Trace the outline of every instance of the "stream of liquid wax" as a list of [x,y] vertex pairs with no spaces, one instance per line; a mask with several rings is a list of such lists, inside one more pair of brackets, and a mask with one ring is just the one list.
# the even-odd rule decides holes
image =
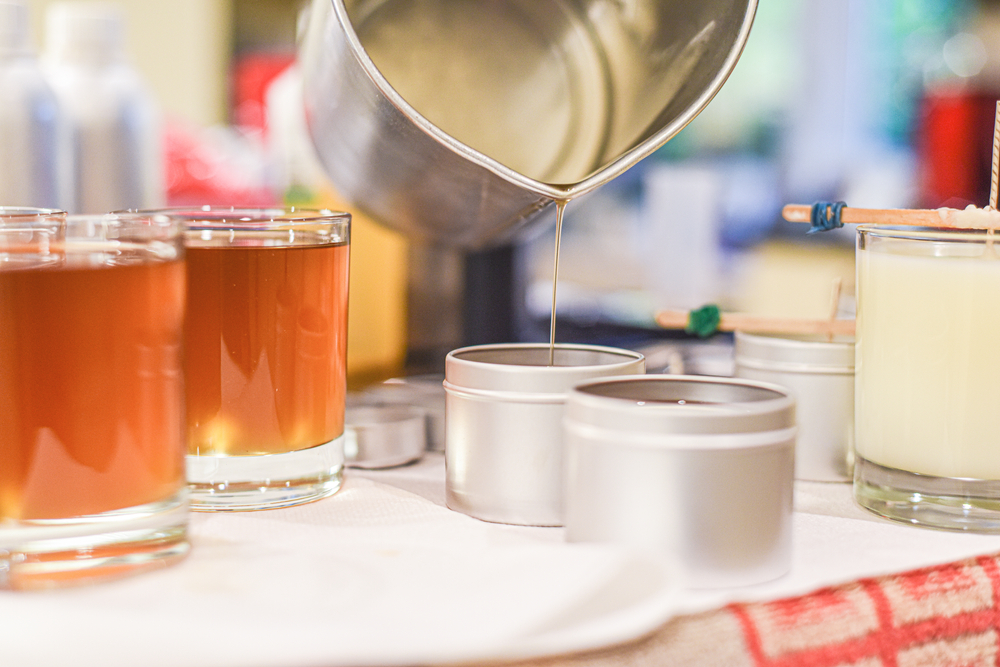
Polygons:
[[554,262],[552,286],[552,294],[550,326],[549,365],[554,366],[555,339],[556,325],[556,312],[557,280],[559,269],[560,248],[563,219],[565,210],[568,200],[556,200],[556,224],[555,239]]

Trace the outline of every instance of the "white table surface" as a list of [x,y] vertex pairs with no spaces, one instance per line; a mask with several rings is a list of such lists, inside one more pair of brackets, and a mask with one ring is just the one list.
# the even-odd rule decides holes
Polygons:
[[565,544],[562,529],[507,526],[482,522],[447,509],[444,502],[444,463],[441,454],[429,454],[415,465],[379,471],[347,470],[344,488],[332,498],[294,508],[246,513],[195,513],[191,521],[192,555],[174,567],[110,583],[43,593],[0,593],[0,667],[50,666],[291,667],[427,664],[552,655],[628,641],[653,630],[675,615],[710,610],[732,602],[778,599],[861,578],[913,569],[1000,551],[1000,537],[929,530],[890,523],[855,506],[848,484],[796,483],[792,572],[775,582],[735,589],[687,591],[661,560],[609,546]]

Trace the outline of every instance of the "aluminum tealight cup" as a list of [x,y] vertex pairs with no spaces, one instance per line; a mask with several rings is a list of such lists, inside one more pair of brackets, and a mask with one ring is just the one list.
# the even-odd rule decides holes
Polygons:
[[421,408],[426,414],[426,442],[428,451],[443,452],[445,439],[445,393],[443,387],[443,374],[423,374],[419,375],[392,378],[361,393],[358,399],[360,405],[384,406],[405,405]]
[[563,407],[568,392],[578,383],[606,376],[643,373],[645,360],[640,353],[608,347],[562,344],[555,346],[554,365],[550,365],[548,344],[500,344],[461,348],[448,354],[445,365],[446,417],[446,487],[448,507],[480,519],[502,523],[545,526],[562,526],[563,452]]
[[775,579],[790,570],[792,502],[794,477],[795,400],[780,386],[743,380],[686,376],[651,375],[604,379],[579,385],[568,396],[565,421],[566,471],[565,522],[568,542],[614,542],[663,553],[680,571],[685,586],[697,588],[747,585]]
[[350,467],[373,469],[389,468],[413,462],[421,458],[426,449],[427,425],[427,414],[422,408],[408,405],[380,405],[376,406],[357,406],[347,408],[345,414],[345,464]]

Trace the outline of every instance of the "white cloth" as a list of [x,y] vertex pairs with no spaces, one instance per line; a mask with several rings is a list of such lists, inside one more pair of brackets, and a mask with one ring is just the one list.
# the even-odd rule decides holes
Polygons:
[[295,508],[247,513],[194,513],[191,522],[192,555],[175,567],[106,584],[50,592],[0,594],[0,666],[21,667],[60,665],[121,667],[274,667],[421,664],[535,656],[590,648],[635,638],[659,626],[674,614],[714,608],[733,601],[781,598],[862,577],[900,571],[1000,551],[1000,537],[949,533],[891,524],[853,506],[847,484],[799,484],[796,488],[793,571],[772,583],[738,589],[685,592],[662,561],[608,547],[563,543],[561,529],[513,527],[482,522],[444,508],[443,457],[433,453],[416,465],[385,471],[348,471],[344,488],[332,498]]

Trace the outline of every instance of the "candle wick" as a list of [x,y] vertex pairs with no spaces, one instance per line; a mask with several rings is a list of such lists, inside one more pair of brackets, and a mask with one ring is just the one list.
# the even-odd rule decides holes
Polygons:
[[842,289],[842,278],[838,276],[834,279],[831,297],[829,316],[830,327],[827,332],[828,341],[832,342],[834,338],[834,332],[833,325],[837,318],[839,311],[839,306]]
[[[988,207],[989,210],[996,210],[998,202],[998,185],[1000,185],[1000,100],[998,100],[996,106],[993,140],[991,182],[990,197]],[[994,247],[994,228],[988,227],[986,235],[986,241],[987,255],[992,258],[996,258],[996,251]]]
[[1000,180],[1000,100],[998,100],[996,106],[993,140],[991,182],[991,187],[989,203],[989,208],[996,211],[998,200],[998,180]]

